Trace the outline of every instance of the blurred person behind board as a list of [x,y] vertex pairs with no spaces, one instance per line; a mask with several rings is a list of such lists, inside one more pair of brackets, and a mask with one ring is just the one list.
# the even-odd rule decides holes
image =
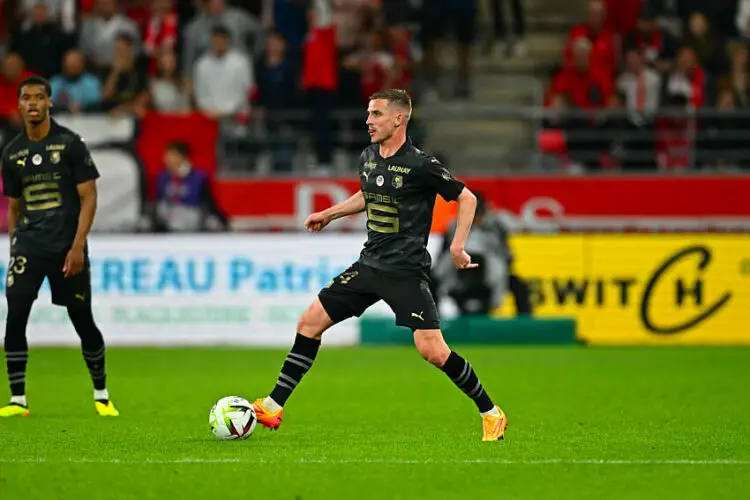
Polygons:
[[439,294],[446,294],[454,300],[461,314],[479,314],[488,315],[502,304],[505,293],[509,290],[514,296],[518,315],[532,315],[532,307],[529,298],[530,294],[528,285],[512,271],[513,255],[508,244],[508,231],[500,219],[490,211],[484,196],[480,193],[475,193],[477,204],[472,230],[466,244],[474,261],[480,264],[478,268],[456,273],[452,271],[450,255],[447,247],[455,230],[455,221],[449,226],[443,241],[443,246],[437,259],[433,272]]
[[227,227],[227,221],[215,204],[211,191],[209,179],[204,173],[194,169],[189,159],[190,150],[184,142],[177,141],[169,144],[164,152],[164,159],[166,170],[159,175],[157,181],[157,201],[155,219],[155,227],[156,231],[181,232],[220,231]]

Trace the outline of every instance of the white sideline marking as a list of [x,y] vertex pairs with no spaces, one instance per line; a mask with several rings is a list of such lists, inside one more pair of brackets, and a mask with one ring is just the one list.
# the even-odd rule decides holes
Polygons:
[[422,464],[430,465],[471,464],[532,465],[670,465],[750,465],[750,460],[734,460],[730,459],[700,460],[679,459],[671,460],[623,460],[601,459],[554,459],[522,460],[496,459],[437,460],[409,459],[330,459],[323,457],[310,459],[284,460],[244,459],[221,458],[217,459],[203,458],[187,458],[167,460],[155,459],[132,460],[124,459],[91,459],[83,458],[61,459],[33,458],[10,459],[0,458],[0,463],[11,464],[24,464],[39,463],[60,464],[64,463],[75,464],[115,464],[138,465],[153,464],[157,465],[184,464],[330,464]]

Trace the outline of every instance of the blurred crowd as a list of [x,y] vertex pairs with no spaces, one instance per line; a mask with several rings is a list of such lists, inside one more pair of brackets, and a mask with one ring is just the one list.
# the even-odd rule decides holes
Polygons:
[[747,169],[750,165],[750,154],[744,146],[744,128],[750,121],[750,59],[750,0],[630,0],[589,0],[587,18],[570,30],[561,65],[552,78],[546,96],[547,115],[544,147],[567,168],[577,171],[626,170]]
[[[146,113],[201,113],[220,121],[220,138],[217,153],[237,152],[251,154],[258,145],[249,130],[261,126],[264,150],[271,150],[273,171],[290,171],[300,135],[308,138],[315,155],[315,167],[324,170],[330,166],[335,147],[357,152],[365,140],[363,106],[371,93],[384,88],[401,87],[418,94],[414,81],[415,62],[423,58],[432,82],[439,66],[432,42],[454,32],[461,48],[459,71],[454,87],[458,98],[469,94],[469,49],[474,36],[478,0],[133,0],[3,0],[1,14],[0,128],[5,139],[22,124],[16,106],[16,84],[32,73],[51,79],[55,112],[78,113],[101,112],[142,116]],[[497,36],[506,36],[498,26]]]

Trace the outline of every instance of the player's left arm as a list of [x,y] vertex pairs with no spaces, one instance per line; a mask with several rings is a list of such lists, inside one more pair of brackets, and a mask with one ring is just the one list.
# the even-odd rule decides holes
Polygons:
[[73,244],[73,248],[83,251],[85,247],[87,239],[95,217],[97,206],[97,193],[96,180],[90,180],[77,184],[77,191],[80,199],[81,207],[78,223],[78,226]]
[[459,207],[455,232],[450,247],[450,251],[457,269],[478,267],[478,264],[471,263],[471,258],[465,250],[465,246],[474,217],[477,204],[476,197],[468,188],[464,187],[457,199]]
[[97,190],[96,181],[99,177],[99,173],[87,147],[81,138],[77,137],[71,146],[69,160],[73,169],[78,195],[80,199],[80,210],[78,224],[73,244],[66,258],[63,270],[67,278],[82,271],[84,263],[86,242],[95,217],[97,206]]
[[456,267],[460,269],[477,267],[479,265],[471,263],[471,258],[465,250],[466,241],[473,221],[477,203],[476,198],[472,192],[466,187],[464,183],[454,177],[444,165],[435,157],[427,157],[423,169],[425,182],[429,188],[435,191],[446,201],[457,201],[459,206],[458,215],[452,241],[450,245],[450,252]]

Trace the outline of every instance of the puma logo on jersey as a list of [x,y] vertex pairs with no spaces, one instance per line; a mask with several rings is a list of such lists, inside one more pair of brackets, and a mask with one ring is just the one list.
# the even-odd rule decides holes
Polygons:
[[424,311],[420,311],[420,313],[418,314],[413,312],[412,311],[411,316],[419,319],[424,322],[423,313],[424,315]]
[[85,301],[85,295],[81,294],[75,294],[75,298],[81,301]]
[[17,160],[17,164],[21,166],[22,168],[25,167],[26,161],[27,161],[27,157],[23,157],[25,158],[19,159]]

